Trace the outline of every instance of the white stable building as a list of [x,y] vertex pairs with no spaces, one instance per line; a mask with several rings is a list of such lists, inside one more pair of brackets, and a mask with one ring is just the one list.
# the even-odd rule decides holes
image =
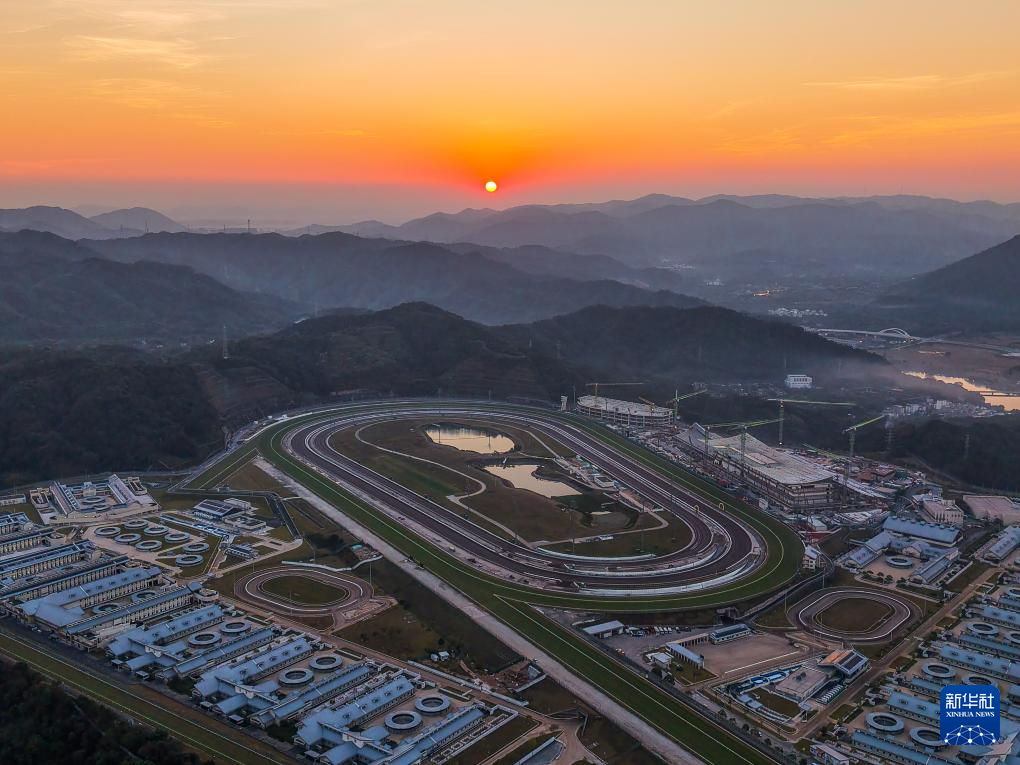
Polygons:
[[599,396],[585,395],[577,399],[577,411],[582,414],[611,423],[641,427],[669,425],[672,421],[673,413],[671,409],[651,404],[614,399]]

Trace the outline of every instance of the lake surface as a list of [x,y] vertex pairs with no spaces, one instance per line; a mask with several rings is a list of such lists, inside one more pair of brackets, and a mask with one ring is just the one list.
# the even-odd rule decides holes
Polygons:
[[534,464],[514,464],[510,465],[488,465],[483,470],[508,481],[516,488],[528,490],[546,497],[555,497],[576,495],[580,493],[568,484],[560,481],[543,478],[533,473],[539,466]]
[[451,446],[463,451],[468,451],[483,454],[501,454],[511,451],[515,445],[513,440],[505,435],[479,428],[445,423],[427,425],[424,430],[428,437],[436,443]]
[[944,383],[959,385],[968,391],[979,393],[986,403],[990,405],[1000,405],[1007,411],[1020,411],[1020,396],[1011,396],[1002,391],[991,390],[986,386],[980,385],[971,380],[965,378],[945,375],[909,371],[904,373],[917,378],[936,380]]

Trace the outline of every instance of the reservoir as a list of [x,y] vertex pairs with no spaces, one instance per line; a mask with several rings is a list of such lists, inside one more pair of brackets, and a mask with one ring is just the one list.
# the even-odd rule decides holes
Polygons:
[[564,482],[548,479],[535,475],[535,471],[539,466],[535,464],[513,464],[509,465],[490,465],[483,468],[487,472],[508,481],[516,488],[528,490],[549,498],[576,495],[580,493]]
[[501,454],[511,451],[515,445],[513,440],[507,436],[496,432],[474,427],[445,423],[427,425],[424,430],[428,437],[435,443],[454,447],[460,450],[484,454]]
[[989,390],[987,387],[976,384],[975,382],[965,378],[938,374],[908,371],[904,374],[923,379],[930,379],[949,384],[956,384],[968,391],[978,393],[988,405],[1000,405],[1007,411],[1020,411],[1020,391],[1012,395],[1004,391]]

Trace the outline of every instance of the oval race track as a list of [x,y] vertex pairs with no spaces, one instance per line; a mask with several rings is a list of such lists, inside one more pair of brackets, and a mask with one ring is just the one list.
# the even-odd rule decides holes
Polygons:
[[[447,405],[391,405],[380,412],[370,407],[313,420],[288,431],[282,442],[283,449],[296,459],[393,518],[414,524],[479,566],[510,572],[516,581],[538,587],[608,595],[677,593],[708,589],[736,582],[754,573],[765,560],[766,544],[758,533],[733,513],[722,511],[711,499],[670,478],[570,422],[537,410],[527,412],[454,402]],[[332,446],[331,437],[340,431],[376,422],[425,417],[466,417],[498,427],[503,422],[555,440],[665,509],[691,528],[693,540],[682,549],[661,556],[625,561],[602,562],[595,559],[564,559],[564,555],[529,547],[498,535],[343,455]]]
[[[874,643],[886,641],[920,615],[920,609],[911,602],[892,593],[885,593],[875,589],[842,587],[823,589],[811,594],[791,607],[789,613],[789,620],[797,626],[822,637],[856,643]],[[860,631],[843,631],[826,627],[818,619],[826,611],[850,599],[867,600],[877,602],[891,609],[891,613],[876,624],[865,624]]]
[[[245,575],[234,583],[234,593],[238,598],[264,610],[284,616],[304,618],[333,617],[335,623],[341,622],[335,616],[372,597],[373,592],[368,583],[356,577],[322,570],[301,567],[282,566]],[[268,582],[279,578],[302,577],[323,583],[343,592],[344,596],[334,601],[318,604],[302,604],[263,589]]]

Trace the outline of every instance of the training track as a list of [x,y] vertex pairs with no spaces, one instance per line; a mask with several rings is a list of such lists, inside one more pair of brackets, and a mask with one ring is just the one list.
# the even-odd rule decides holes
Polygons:
[[[789,617],[796,626],[825,638],[856,643],[877,643],[886,641],[920,615],[920,609],[910,601],[890,593],[884,593],[874,589],[841,587],[823,589],[811,594],[790,608]],[[860,631],[840,631],[825,627],[818,621],[819,614],[850,598],[874,601],[889,607],[893,611],[878,623]]]

